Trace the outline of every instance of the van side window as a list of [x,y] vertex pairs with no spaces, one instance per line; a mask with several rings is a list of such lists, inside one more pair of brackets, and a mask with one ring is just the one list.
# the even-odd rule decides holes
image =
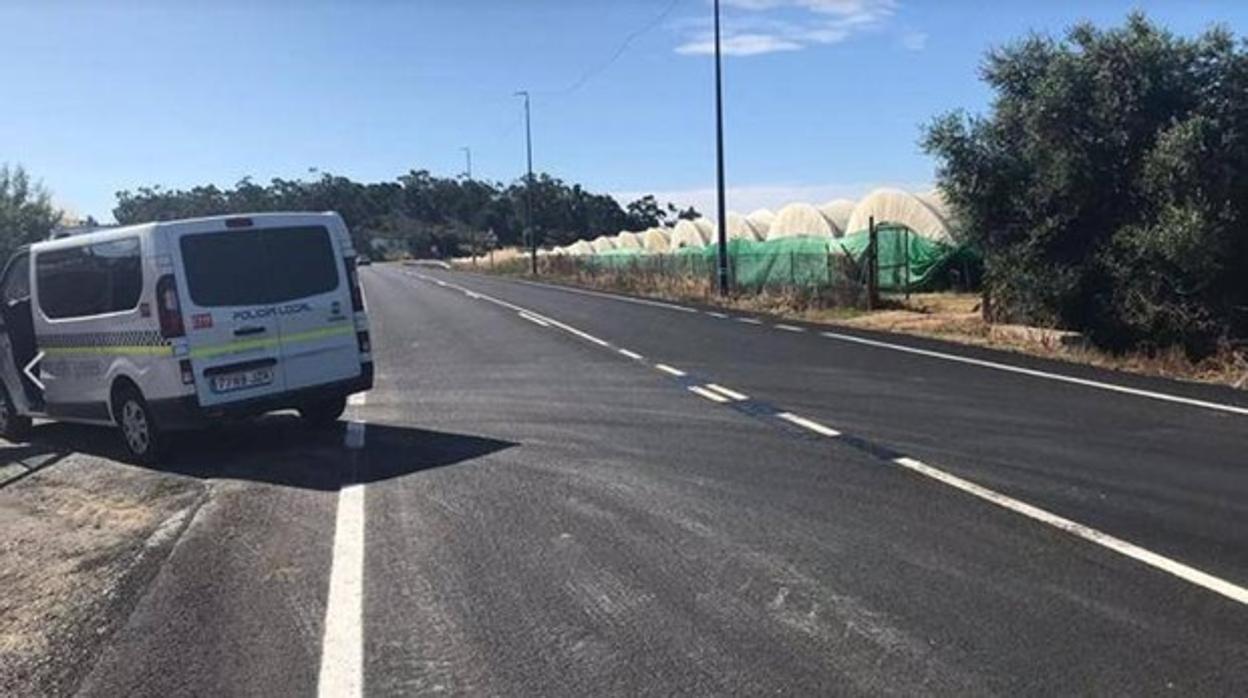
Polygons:
[[6,304],[26,299],[30,296],[29,254],[24,252],[12,257],[7,267],[7,273],[0,285],[0,299]]
[[138,238],[126,238],[109,242],[38,252],[36,256],[36,278],[40,308],[49,318],[58,319],[89,316],[135,309],[142,289],[142,278],[140,244]]

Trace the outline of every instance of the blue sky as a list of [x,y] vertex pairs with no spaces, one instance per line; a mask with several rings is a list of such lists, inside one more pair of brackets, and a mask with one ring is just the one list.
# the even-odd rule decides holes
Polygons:
[[[522,111],[514,90],[532,91],[535,168],[620,196],[649,192],[711,210],[714,161],[712,60],[706,53],[710,8],[708,0],[478,0],[399,2],[90,2],[6,0],[0,7],[0,92],[0,162],[21,163],[52,189],[60,205],[107,221],[117,190],[145,185],[231,184],[240,178],[309,177],[309,167],[370,181],[390,179],[415,167],[450,176],[463,170],[462,146],[472,147],[474,175],[495,180],[515,179],[523,171]],[[976,77],[983,51],[1034,30],[1056,34],[1080,18],[1111,25],[1137,7],[1179,33],[1194,33],[1216,22],[1248,35],[1248,2],[1199,2],[880,0],[724,0],[728,56],[725,63],[728,204],[734,209],[860,194],[877,185],[927,187],[935,166],[916,146],[921,123],[950,108],[984,111],[990,97]]]

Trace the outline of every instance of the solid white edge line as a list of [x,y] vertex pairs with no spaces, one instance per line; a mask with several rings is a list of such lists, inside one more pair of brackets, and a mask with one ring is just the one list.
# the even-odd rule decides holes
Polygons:
[[627,349],[621,349],[616,350],[621,354],[631,359],[638,360],[645,359],[642,355]]
[[365,530],[365,492],[363,484],[353,484],[341,488],[338,498],[330,578],[318,681],[318,696],[325,698],[357,697],[363,695],[363,590]]
[[785,324],[776,324],[772,326],[776,329],[789,332],[805,332],[806,328]]
[[544,320],[524,312],[519,312],[517,316],[543,327],[548,327],[551,325]]
[[1248,589],[1214,576],[1192,567],[1135,545],[1098,530],[1065,518],[963,479],[909,457],[897,457],[893,462],[912,471],[951,486],[979,498],[1059,529],[1083,539],[1109,549],[1243,604],[1248,604]]
[[780,412],[776,416],[791,423],[827,437],[838,437],[842,434],[840,432],[814,421],[794,414],[789,412]]
[[747,395],[741,393],[714,383],[708,383],[705,387],[735,401],[745,401],[749,399]]
[[658,370],[667,373],[673,376],[680,377],[686,376],[685,372],[665,364],[661,363],[657,363],[653,366]]
[[700,396],[717,403],[728,403],[730,399],[700,386],[688,386],[687,389],[692,392]]
[[1163,393],[1032,369],[986,360],[895,344],[832,332],[820,332],[823,337],[935,358],[1025,375],[1142,397],[1243,415],[1248,415],[1248,408]]
[[522,279],[510,279],[514,282],[578,294],[598,297],[625,302],[658,307],[690,313],[696,313],[698,309],[659,301],[624,296],[602,292],[538,282]]

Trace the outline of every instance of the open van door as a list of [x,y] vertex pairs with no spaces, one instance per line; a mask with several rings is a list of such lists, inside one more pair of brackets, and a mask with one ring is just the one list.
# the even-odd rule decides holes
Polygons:
[[22,250],[9,260],[0,279],[0,368],[0,374],[6,391],[15,408],[23,412],[43,409],[43,386],[36,382],[26,373],[26,369],[34,364],[38,356],[31,303],[30,262],[30,251]]

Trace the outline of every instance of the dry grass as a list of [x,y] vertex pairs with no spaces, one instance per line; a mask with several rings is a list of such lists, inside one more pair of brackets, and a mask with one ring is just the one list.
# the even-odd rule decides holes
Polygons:
[[[766,291],[719,298],[709,279],[640,274],[626,270],[600,270],[592,274],[573,272],[552,273],[548,268],[541,280],[671,301],[702,303],[738,311],[763,313],[782,318],[839,326],[930,337],[970,345],[992,348],[1132,373],[1231,386],[1248,390],[1248,356],[1243,348],[1225,347],[1214,355],[1194,362],[1178,348],[1151,353],[1139,352],[1115,354],[1078,342],[1068,345],[1059,340],[1062,333],[1036,328],[992,325],[982,320],[979,295],[962,293],[915,293],[909,298],[887,297],[881,310],[865,311],[842,299],[795,291]],[[495,273],[525,275],[525,268],[512,257],[513,264],[495,264]]]

